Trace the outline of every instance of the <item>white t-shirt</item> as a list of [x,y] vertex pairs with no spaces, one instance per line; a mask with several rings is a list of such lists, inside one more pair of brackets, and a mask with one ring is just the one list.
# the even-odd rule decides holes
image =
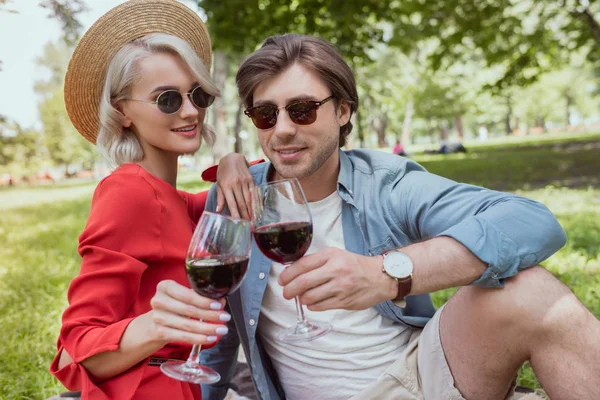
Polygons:
[[[321,312],[312,312],[305,308],[306,317],[310,320],[329,322],[333,328],[329,333],[312,341],[291,344],[278,341],[276,337],[281,329],[293,326],[296,322],[296,312],[294,300],[283,299],[283,288],[277,283],[277,279],[284,267],[278,263],[273,263],[262,303],[258,331],[276,370],[288,400],[311,400],[346,399],[354,395],[380,376],[396,360],[408,341],[411,331],[383,317],[373,308],[360,311],[332,310]],[[329,246],[344,249],[341,209],[341,200],[337,191],[321,201],[309,203],[313,221],[313,239],[307,255]]]

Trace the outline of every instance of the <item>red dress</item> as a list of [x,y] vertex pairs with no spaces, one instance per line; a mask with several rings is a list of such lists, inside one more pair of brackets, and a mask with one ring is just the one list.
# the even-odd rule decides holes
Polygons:
[[[63,323],[57,345],[59,354],[64,349],[75,361],[58,370],[58,354],[53,361],[50,370],[69,390],[82,390],[82,399],[152,399],[167,398],[171,400],[201,399],[200,387],[170,378],[161,373],[160,368],[149,364],[149,358],[109,380],[98,381],[79,363],[97,353],[117,350],[121,337],[129,323],[136,317],[151,310],[150,299],[155,295],[157,283],[168,278],[189,287],[185,271],[185,256],[195,226],[204,208],[207,192],[196,195],[178,191],[165,182],[151,175],[138,165],[127,164],[122,166],[100,182],[95,191],[87,225],[79,239],[79,252],[82,258],[81,272],[71,283],[68,292],[69,305],[63,315]],[[186,359],[191,350],[191,345],[183,343],[171,343],[156,352],[153,357]]]

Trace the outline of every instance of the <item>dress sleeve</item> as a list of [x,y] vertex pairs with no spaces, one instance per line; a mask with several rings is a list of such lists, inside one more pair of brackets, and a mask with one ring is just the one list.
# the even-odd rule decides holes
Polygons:
[[[124,331],[135,316],[131,310],[140,290],[142,275],[150,263],[162,259],[161,227],[160,222],[162,205],[158,200],[153,188],[142,178],[135,175],[111,175],[99,184],[93,197],[91,210],[87,225],[79,239],[79,253],[82,258],[81,273],[71,282],[68,292],[69,305],[63,315],[62,326],[58,342],[58,354],[51,366],[51,371],[69,390],[76,390],[95,385],[94,378],[90,376],[80,362],[98,353],[117,350]],[[58,359],[63,348],[72,358],[74,362],[58,370]]]
[[[218,165],[212,165],[203,171],[201,175],[202,179],[207,182],[213,182],[213,183],[217,181],[217,177]],[[258,159],[250,162],[248,164],[249,167],[258,164],[262,163],[266,160],[262,159]]]

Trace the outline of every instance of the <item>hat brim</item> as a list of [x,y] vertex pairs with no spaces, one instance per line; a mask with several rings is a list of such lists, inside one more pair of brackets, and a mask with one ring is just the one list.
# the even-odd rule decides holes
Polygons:
[[131,41],[152,33],[163,33],[178,37],[186,41],[197,53],[209,71],[211,60],[211,43],[207,28],[199,16],[188,7],[175,0],[130,0],[110,10],[95,22],[80,40],[71,58],[65,78],[64,92],[67,112],[75,128],[86,139],[95,144],[99,126],[99,107],[108,65],[118,50]]

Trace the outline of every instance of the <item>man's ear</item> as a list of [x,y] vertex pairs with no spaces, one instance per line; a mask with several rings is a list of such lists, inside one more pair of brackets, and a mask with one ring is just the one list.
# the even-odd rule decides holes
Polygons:
[[338,107],[338,121],[340,126],[344,126],[345,125],[349,122],[351,115],[351,108],[349,104],[347,102],[341,101]]

